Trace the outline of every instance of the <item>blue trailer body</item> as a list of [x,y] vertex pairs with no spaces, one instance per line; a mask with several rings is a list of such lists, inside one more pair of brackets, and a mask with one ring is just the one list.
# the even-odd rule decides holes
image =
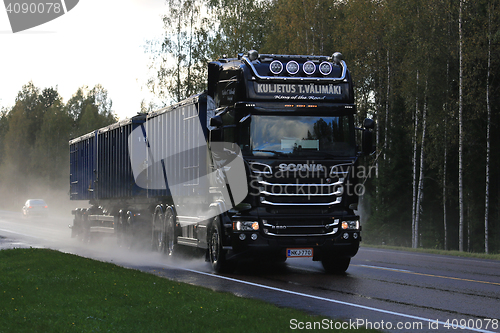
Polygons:
[[105,127],[70,141],[70,200],[97,200],[127,198],[138,196],[146,196],[146,191],[138,187],[135,183],[130,164],[128,148],[128,135],[136,128],[143,125],[146,117],[141,115]]
[[128,146],[128,140],[129,136],[134,129],[144,124],[145,120],[145,116],[141,115],[132,118],[124,120],[106,127],[102,128],[97,131],[97,175],[96,184],[97,194],[95,199],[103,200],[107,199],[128,198],[146,195],[146,191],[137,186],[135,182],[131,167]]
[[96,168],[96,135],[97,130],[70,141],[70,200],[92,200],[95,196],[95,180],[96,175],[94,171]]
[[141,132],[148,133],[146,140],[150,143],[151,152],[156,156],[161,156],[167,149],[176,154],[176,158],[167,159],[162,163],[155,164],[151,171],[156,173],[163,174],[166,168],[175,174],[177,182],[183,183],[183,186],[178,186],[175,195],[188,197],[204,195],[207,190],[208,183],[200,184],[198,175],[207,173],[206,156],[206,146],[193,149],[187,149],[194,141],[205,142],[208,136],[207,121],[207,107],[213,109],[212,100],[205,94],[198,94],[180,103],[158,110],[147,115],[141,115],[118,122],[70,141],[70,168],[71,200],[91,200],[96,201],[133,198],[137,197],[150,198],[172,196],[168,183],[163,184],[163,188],[159,188],[158,184],[150,184],[147,188],[139,187],[136,183],[132,170],[128,144],[129,136],[136,128],[141,127]]

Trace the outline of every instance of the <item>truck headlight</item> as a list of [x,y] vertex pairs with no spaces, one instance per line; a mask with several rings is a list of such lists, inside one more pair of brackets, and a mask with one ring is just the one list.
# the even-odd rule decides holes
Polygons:
[[233,230],[238,231],[255,231],[259,230],[259,223],[256,221],[237,221],[233,222]]
[[352,220],[350,221],[343,221],[341,226],[343,230],[359,230],[359,225],[360,227],[359,220]]

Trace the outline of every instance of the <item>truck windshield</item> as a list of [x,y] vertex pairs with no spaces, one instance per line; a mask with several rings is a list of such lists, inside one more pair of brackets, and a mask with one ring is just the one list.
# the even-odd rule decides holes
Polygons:
[[280,116],[252,115],[250,119],[246,120],[240,134],[241,147],[244,154],[251,154],[255,156],[291,155],[306,156],[310,155],[339,156],[355,156],[354,129],[352,123],[352,115],[338,116]]

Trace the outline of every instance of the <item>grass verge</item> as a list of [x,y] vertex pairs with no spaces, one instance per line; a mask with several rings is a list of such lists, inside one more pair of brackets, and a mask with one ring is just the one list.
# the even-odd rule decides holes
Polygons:
[[[176,282],[147,273],[51,250],[29,249],[0,250],[0,332],[271,332],[291,332],[291,320],[296,318],[297,322],[336,325],[327,318],[312,316],[297,310],[278,307],[258,300],[241,298],[231,294],[217,292],[204,288]],[[355,332],[378,332],[373,330],[359,329]],[[354,332],[354,330],[332,330],[339,332]]]
[[463,252],[451,250],[430,249],[424,248],[417,248],[417,249],[405,247],[384,245],[365,244],[362,246],[369,248],[374,248],[395,250],[411,252],[424,253],[444,255],[454,256],[459,257],[474,258],[496,260],[500,260],[500,254],[491,254],[468,252]]

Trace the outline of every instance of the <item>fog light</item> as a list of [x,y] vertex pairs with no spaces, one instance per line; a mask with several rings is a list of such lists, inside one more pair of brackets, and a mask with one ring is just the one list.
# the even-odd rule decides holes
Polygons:
[[342,239],[348,239],[349,238],[349,234],[348,233],[344,233],[342,237],[344,238]]
[[240,234],[239,237],[240,240],[243,241],[246,239],[246,235],[244,234]]
[[254,233],[251,235],[251,239],[254,241],[257,239],[258,235]]
[[356,239],[358,238],[358,234],[357,233],[353,233],[353,238]]

